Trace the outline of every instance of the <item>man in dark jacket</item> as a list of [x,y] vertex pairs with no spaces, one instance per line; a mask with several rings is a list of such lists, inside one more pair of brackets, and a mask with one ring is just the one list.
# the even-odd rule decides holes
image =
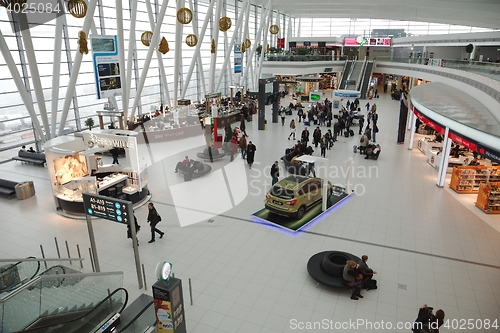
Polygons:
[[271,174],[270,172],[272,179],[272,186],[274,186],[278,181],[279,174],[279,170],[278,161],[275,161],[271,168]]
[[150,224],[151,230],[151,240],[147,242],[150,243],[155,242],[155,232],[159,234],[160,234],[160,239],[164,236],[164,232],[163,232],[156,228],[156,226],[160,221],[161,219],[156,210],[153,203],[151,201],[148,205],[149,212],[147,220]]
[[301,134],[301,138],[303,143],[307,146],[309,139],[309,132],[307,127],[305,127]]
[[313,137],[315,148],[317,148],[319,143],[321,139],[322,134],[320,129],[318,126],[313,133]]

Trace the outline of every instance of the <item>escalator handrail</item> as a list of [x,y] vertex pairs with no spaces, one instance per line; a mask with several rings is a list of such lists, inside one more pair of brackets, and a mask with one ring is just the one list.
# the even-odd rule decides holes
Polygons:
[[150,301],[143,309],[122,328],[120,328],[121,333],[122,332],[124,331],[134,323],[144,312],[148,310],[151,305],[154,304],[154,301]]
[[[8,289],[0,289],[0,292],[10,292],[18,288],[20,284],[21,285],[24,284],[26,280],[21,280],[20,283],[15,286]],[[34,260],[25,260],[28,259],[38,259],[35,257],[30,257],[32,256],[28,257],[24,260],[20,260],[16,263],[9,267],[8,269],[10,269],[13,267],[15,267],[24,262],[30,261],[30,262]],[[37,268],[35,272],[28,280],[29,282],[37,276],[40,269],[41,263],[40,265],[40,260],[36,260],[37,262]]]
[[[9,295],[2,299],[0,299],[0,304],[6,302],[10,299],[14,297],[14,296],[42,280],[51,279],[55,277],[55,275],[39,275],[23,285]],[[83,273],[73,273],[64,275],[65,278],[72,278],[76,277],[77,278],[81,277],[84,278],[89,276],[108,275],[122,275],[124,272],[105,272]]]
[[365,59],[366,62],[364,72],[362,76],[361,84],[359,90],[361,94],[360,98],[365,98],[363,93],[363,89],[366,77],[366,71],[370,62]]
[[[40,273],[40,276],[44,275],[46,273],[50,270],[54,268],[58,267],[62,269],[63,273],[62,275],[65,275],[66,271],[64,266],[60,265],[55,265],[51,267]],[[60,287],[63,283],[65,279],[64,276],[56,287]],[[55,275],[60,275],[58,274],[57,274]]]
[[120,313],[124,310],[127,305],[128,301],[128,292],[125,288],[121,287],[116,289],[96,305],[89,311],[77,318],[56,324],[52,324],[43,326],[36,327],[25,329],[15,332],[16,333],[21,333],[34,331],[39,330],[47,329],[56,325],[58,326],[67,324],[81,320],[88,315],[91,314],[103,304],[108,301],[113,295],[119,291],[124,291],[125,295],[125,300],[122,305],[118,313]]
[[365,57],[365,61],[364,59],[361,70],[359,75],[358,76],[356,83],[355,90],[360,91],[360,82],[364,75],[363,75],[366,68],[366,65],[367,61]]
[[344,65],[343,72],[342,70],[341,83],[339,89],[342,89],[342,87],[344,83],[347,80],[343,80],[344,76],[345,75],[346,75],[346,79],[347,79],[348,73],[346,73],[346,69],[348,64],[350,61],[348,60],[347,59]]

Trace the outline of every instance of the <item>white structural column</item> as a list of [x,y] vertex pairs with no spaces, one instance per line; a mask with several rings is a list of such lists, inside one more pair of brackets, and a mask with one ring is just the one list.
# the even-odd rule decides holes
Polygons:
[[58,107],[60,74],[62,47],[61,49],[62,41],[63,17],[64,16],[60,15],[56,18],[55,34],[54,51],[53,70],[52,83],[51,106],[51,125],[50,129],[51,137],[56,137],[56,128]]
[[439,187],[443,187],[445,182],[448,165],[449,161],[449,157],[451,149],[452,140],[450,139],[449,138],[449,129],[450,128],[446,127],[444,138],[443,143],[444,141],[443,149],[441,153],[441,161],[439,167],[438,176],[436,185]]
[[269,10],[267,18],[267,22],[264,26],[264,35],[262,41],[262,50],[260,59],[256,78],[256,82],[258,82],[260,78],[262,70],[263,62],[265,53],[267,49],[268,41],[269,22],[271,21],[272,13],[271,9]]
[[[264,7],[261,8],[260,18],[261,18],[259,27],[257,31],[257,34],[250,53],[249,56],[250,62],[253,62],[253,58],[255,53],[258,46],[258,41],[260,40],[265,21],[268,14],[270,8],[271,0],[269,0],[265,11],[264,12]],[[245,80],[248,74],[249,68],[251,66],[246,66],[244,70],[244,73],[242,77],[242,82],[245,82]],[[262,46],[261,55],[262,57],[264,54],[266,45]],[[254,83],[252,87],[255,87]]]
[[[73,69],[68,85],[68,89],[66,91],[62,112],[59,129],[58,130],[58,136],[63,135],[64,125],[66,122],[67,117],[71,101],[72,101],[74,90],[75,92],[76,82],[78,77],[83,56],[77,49],[76,54],[74,58]],[[85,17],[84,22],[82,29],[84,33],[88,34],[91,25],[93,21],[94,12],[97,4],[97,0],[89,0],[88,5],[87,13]]]
[[186,92],[193,72],[195,63],[197,58],[200,56],[200,50],[206,31],[209,21],[210,17],[211,17],[215,1],[216,0],[209,0],[211,1],[209,5],[201,31],[199,38],[198,43],[196,46],[195,53],[191,61],[190,67],[187,74],[183,90],[182,89],[181,99],[185,97]]
[[136,108],[141,97],[142,92],[152,58],[153,52],[157,49],[160,38],[159,39],[161,27],[164,18],[168,3],[168,0],[164,0],[160,9],[159,18],[158,22],[156,24],[148,51],[145,60],[144,66],[141,75],[138,87],[136,89],[136,94],[131,111],[129,118],[131,119],[134,117]]
[[[23,29],[21,32],[22,37],[28,64],[30,69],[31,77],[35,94],[40,117],[42,121],[45,131],[38,133],[43,142],[47,139],[51,139],[50,129],[42,86],[39,73],[32,39],[30,29]],[[21,28],[28,27],[28,21],[25,13],[18,13],[17,15],[19,19]],[[63,123],[60,127],[64,127]]]
[[[245,43],[247,38],[249,38],[249,17],[251,5],[250,1],[248,1],[247,8],[245,14],[245,23],[243,31],[242,38],[239,40],[243,43]],[[244,58],[246,59],[245,65],[244,66],[246,67],[250,65],[251,65],[251,58],[248,57],[249,53],[250,50],[246,50],[244,54]],[[238,83],[237,81],[238,86],[239,85],[245,86],[245,82],[243,81],[241,75]]]
[[[203,96],[207,96],[206,89],[206,82],[204,74],[204,69],[200,52],[197,53],[197,55],[195,51],[195,56],[194,54],[193,58],[196,58],[196,62],[198,66],[198,72],[200,76],[201,86],[203,92]],[[198,11],[194,10],[193,2],[194,1],[190,0],[189,1],[190,8],[193,13],[194,17],[192,22],[193,26],[193,33],[197,36],[199,36],[198,25]],[[199,40],[197,44],[201,44],[201,40]]]
[[411,120],[411,122],[410,137],[408,150],[412,150],[414,142],[416,127],[416,122],[417,118],[413,111],[413,110],[410,109],[410,111],[412,115]]
[[216,86],[215,91],[218,91],[224,75],[224,72],[228,69],[228,65],[231,58],[230,56],[233,49],[233,46],[235,42],[236,38],[239,34],[239,29],[240,31],[243,21],[243,14],[245,14],[248,6],[246,5],[250,2],[248,0],[244,0],[243,8],[246,11],[240,14],[234,31],[225,54],[224,61]]
[[222,8],[222,4],[223,0],[217,0],[216,11],[213,21],[212,33],[215,34],[211,37],[215,42],[215,52],[211,54],[211,60],[210,71],[208,92],[210,93],[214,92],[215,72],[217,59],[217,55],[219,31],[219,20],[221,16]]
[[413,112],[412,113],[411,100],[412,99],[408,98],[408,108],[407,125],[407,129],[410,130],[412,125],[413,117],[415,116]]
[[[124,109],[125,104],[126,102],[128,107],[129,90],[130,85],[127,79],[125,64],[125,55],[124,38],[123,17],[123,13],[122,0],[116,0],[116,12],[117,32],[117,36],[119,55],[119,69],[120,73],[121,89],[123,93],[122,98],[122,106],[124,114],[124,119],[126,123],[128,116],[128,108]],[[117,108],[115,111],[119,111]]]
[[[182,55],[182,43],[183,25],[177,20],[175,20],[176,24],[175,43],[174,68],[174,96],[173,105],[175,110],[178,103],[179,87],[179,83],[180,75],[182,75],[181,59]],[[176,14],[184,5],[184,0],[177,0]]]
[[[33,104],[27,90],[19,73],[11,53],[3,35],[0,29],[0,50],[3,56],[8,68],[13,79],[19,92],[24,104],[30,116],[32,121],[35,128],[38,133],[43,133],[41,128],[40,123],[36,115]],[[40,136],[43,143],[45,140],[41,134]]]
[[[130,27],[128,49],[127,59],[126,74],[126,83],[125,87],[122,83],[122,88],[123,92],[122,99],[123,110],[125,121],[127,120],[128,113],[128,109],[131,93],[132,69],[132,65],[133,55],[135,47],[134,47],[136,36],[136,21],[137,5],[137,1],[130,1],[131,6],[130,15],[131,13],[130,23]],[[120,73],[124,72],[126,68],[121,68]],[[123,28],[123,16],[121,22]],[[120,34],[120,29],[118,29],[118,33]],[[123,39],[123,32],[121,35]],[[121,0],[117,0],[118,3]],[[117,8],[118,11],[118,5]]]
[[[286,42],[288,46],[288,44],[291,40],[293,29],[292,21],[292,17],[290,15],[288,21],[287,38]],[[285,46],[285,49],[289,48]]]
[[[162,81],[163,88],[165,92],[166,99],[166,103],[169,107],[170,108],[172,107],[170,97],[169,90],[166,77],[163,61],[162,54],[156,48],[156,54],[160,71],[160,78]],[[146,6],[150,23],[151,31],[154,31],[155,27],[155,23],[151,5],[150,0],[146,0]]]

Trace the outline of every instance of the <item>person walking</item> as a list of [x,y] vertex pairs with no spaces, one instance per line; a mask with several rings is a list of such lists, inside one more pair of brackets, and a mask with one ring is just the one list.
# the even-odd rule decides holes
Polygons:
[[113,158],[113,160],[112,164],[116,164],[119,165],[118,159],[119,155],[119,151],[118,148],[112,148],[111,150],[111,154]]
[[313,133],[313,140],[315,147],[316,148],[317,148],[319,143],[321,139],[322,134],[320,129],[319,126],[318,126]]
[[299,108],[297,112],[298,120],[298,122],[302,122],[303,115],[304,113],[303,114],[303,109],[301,108]]
[[271,172],[270,172],[272,179],[272,186],[273,186],[277,183],[279,179],[278,180],[279,174],[279,170],[278,161],[275,161],[273,165],[271,167]]
[[323,135],[320,141],[321,155],[324,158],[326,158],[326,151],[328,144],[327,140],[326,135]]
[[305,127],[301,134],[301,136],[302,142],[305,144],[306,148],[309,140],[309,132],[307,127]]
[[[136,233],[136,236],[138,235],[137,234],[140,230],[141,227],[139,226],[137,218],[134,213],[133,218],[134,216],[134,225]],[[130,229],[130,224],[127,224],[127,238],[132,238],[131,227]],[[139,239],[136,237],[137,245],[138,247],[139,245]]]
[[290,139],[290,138],[293,134],[293,140],[295,140],[296,125],[294,119],[292,119],[290,123],[290,134],[288,138],[289,141]]
[[151,243],[155,242],[155,233],[157,233],[160,235],[160,239],[164,236],[164,232],[163,232],[156,228],[156,226],[161,220],[161,218],[157,212],[152,202],[151,201],[148,205],[149,212],[147,220],[150,225],[151,229],[151,240],[147,243]]
[[249,169],[251,169],[254,162],[256,147],[251,141],[250,140],[247,146],[247,162],[249,166]]
[[242,136],[239,141],[239,145],[242,157],[242,159],[245,159],[247,154],[246,155],[247,145],[246,137],[244,136]]
[[364,125],[364,115],[361,115],[359,119],[358,118],[359,134],[360,136],[362,133],[362,132]]
[[367,111],[367,113],[370,109],[370,104],[368,101],[365,106]]
[[234,135],[229,142],[228,144],[228,148],[230,155],[230,161],[231,163],[234,159],[234,154],[237,153],[238,145],[237,139]]
[[286,117],[285,109],[283,106],[280,112],[282,126],[284,126],[285,122],[285,115]]
[[245,129],[246,129],[245,118],[246,117],[242,116],[240,124],[240,129],[244,134],[244,136],[248,137],[248,136]]
[[378,118],[378,113],[377,115],[375,104],[374,105],[374,109],[372,109],[372,120],[373,128],[372,133],[373,131],[372,137],[372,141],[375,142],[376,142],[376,132],[377,134],[379,130],[377,126]]

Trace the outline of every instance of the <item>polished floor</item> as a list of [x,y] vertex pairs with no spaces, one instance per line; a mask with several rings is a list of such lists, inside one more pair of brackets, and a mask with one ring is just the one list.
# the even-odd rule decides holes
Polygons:
[[[263,207],[264,194],[270,185],[269,168],[293,142],[287,140],[289,126],[268,122],[267,131],[257,131],[257,121],[247,123],[247,132],[257,148],[254,165],[250,171],[239,155],[230,165],[228,158],[214,163],[213,174],[186,184],[174,171],[175,163],[186,154],[193,156],[203,143],[201,138],[184,139],[169,143],[141,147],[141,161],[148,165],[148,176],[152,199],[164,220],[157,226],[167,234],[150,245],[146,221],[147,210],[145,206],[135,211],[143,228],[140,233],[140,258],[146,269],[148,290],[138,290],[132,247],[123,225],[99,220],[93,222],[101,268],[105,271],[124,271],[124,285],[134,298],[143,292],[150,293],[156,262],[166,260],[172,262],[175,276],[182,279],[188,331],[194,333],[227,332],[409,332],[409,329],[396,329],[396,325],[407,325],[414,320],[421,304],[443,309],[451,326],[440,332],[490,332],[496,330],[456,328],[463,320],[473,319],[475,325],[500,318],[500,233],[449,192],[434,185],[438,173],[429,166],[420,151],[396,144],[399,104],[387,94],[377,99],[380,132],[376,139],[383,149],[378,161],[367,160],[352,152],[352,146],[358,143],[359,137],[341,138],[327,154],[333,183],[345,184],[348,175],[354,194],[323,218],[296,234],[252,221],[251,214]],[[10,162],[0,165],[0,177],[18,181],[34,180],[37,196],[22,201],[0,198],[0,256],[6,259],[40,255],[40,244],[48,257],[55,257],[54,236],[61,243],[68,241],[72,254],[76,256],[76,243],[88,253],[89,241],[85,220],[67,219],[55,213],[47,169]],[[326,250],[340,250],[370,257],[368,264],[378,273],[379,290],[362,292],[364,299],[350,300],[348,290],[331,289],[318,286],[307,274],[306,263],[313,254]],[[345,326],[354,320],[363,320],[374,326]],[[192,284],[193,306],[189,303],[188,279]],[[355,174],[345,170],[352,158]],[[500,216],[494,216],[490,222],[499,223]],[[315,324],[316,329],[301,329]],[[297,134],[305,127],[299,123]],[[313,154],[319,156],[319,149]]]

